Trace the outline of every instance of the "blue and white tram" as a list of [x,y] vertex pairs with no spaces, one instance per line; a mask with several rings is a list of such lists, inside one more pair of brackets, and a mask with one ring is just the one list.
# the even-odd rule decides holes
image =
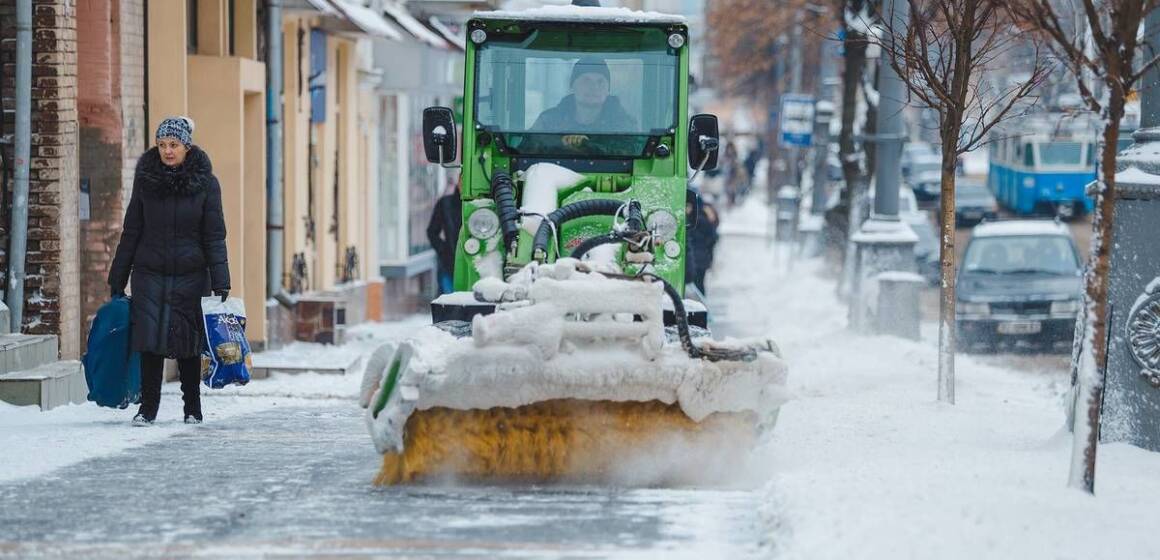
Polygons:
[[1088,128],[1078,130],[1022,132],[993,140],[990,145],[989,187],[1001,205],[1018,215],[1039,214],[1057,214],[1067,217],[1076,216],[1093,210],[1093,200],[1085,194],[1085,187],[1096,179],[1096,163],[1098,156],[1097,136]]

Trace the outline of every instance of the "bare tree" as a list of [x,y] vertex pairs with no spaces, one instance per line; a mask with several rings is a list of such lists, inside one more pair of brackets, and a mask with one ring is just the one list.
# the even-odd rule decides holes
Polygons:
[[[955,295],[955,214],[954,209],[956,170],[959,156],[987,142],[989,132],[999,123],[1022,114],[1031,103],[1034,89],[1047,75],[1048,67],[1035,50],[1030,62],[1032,71],[1015,83],[1004,86],[987,80],[986,72],[1011,65],[1008,58],[1026,47],[1026,40],[1018,34],[1003,9],[1003,0],[913,0],[906,10],[897,5],[884,21],[884,33],[880,40],[884,57],[896,71],[915,100],[938,113],[942,146],[940,204],[941,277],[938,394],[939,401],[954,403]],[[906,0],[884,0],[884,13],[894,3]]]
[[[864,217],[862,211],[867,182],[866,177],[873,165],[869,144],[859,143],[856,139],[860,134],[872,135],[875,124],[876,100],[865,90],[873,88],[864,87],[867,77],[873,78],[873,68],[867,65],[867,53],[877,4],[877,0],[839,0],[840,9],[838,13],[843,34],[843,75],[841,105],[841,126],[838,142],[840,163],[845,186],[841,194],[839,206],[826,217],[833,226],[830,230],[843,235],[842,270],[838,287],[841,294],[850,287],[854,266],[853,233],[857,231]],[[866,111],[859,111],[860,99]]]
[[[826,39],[825,34],[814,28],[812,21],[816,13],[809,0],[784,0],[777,2],[766,0],[715,0],[707,4],[706,15],[708,24],[713,30],[709,37],[711,51],[714,56],[715,74],[720,83],[714,85],[728,94],[753,99],[756,104],[765,108],[777,107],[781,93],[787,91],[791,70],[786,52],[789,48],[790,37],[797,36],[802,40],[802,91],[814,91],[818,84],[821,42]],[[768,122],[765,134],[767,154],[771,163],[777,158],[779,148],[776,139],[776,122]],[[805,28],[795,35],[794,29],[800,26]],[[809,18],[802,18],[801,14],[809,14]],[[770,182],[771,189],[778,183]]]
[[[1073,351],[1072,368],[1076,397],[1073,419],[1073,459],[1069,480],[1071,486],[1093,492],[1101,408],[1106,370],[1107,342],[1107,303],[1110,263],[1110,242],[1114,221],[1116,151],[1127,97],[1157,60],[1155,56],[1137,63],[1140,27],[1148,11],[1155,8],[1156,0],[1075,0],[1064,3],[1053,0],[1021,0],[1009,5],[1008,9],[1022,25],[1041,37],[1075,76],[1079,93],[1089,109],[1101,115],[1104,121],[1099,177],[1096,183],[1091,248],[1085,274],[1085,304],[1075,329],[1081,339]],[[1081,401],[1086,408],[1086,415],[1079,410]],[[1097,83],[1105,91],[1097,93]]]

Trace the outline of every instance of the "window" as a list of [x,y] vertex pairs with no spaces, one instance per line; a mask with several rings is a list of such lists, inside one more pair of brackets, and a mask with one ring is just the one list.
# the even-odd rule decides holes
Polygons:
[[187,54],[197,54],[198,46],[198,6],[199,2],[196,0],[186,0],[187,34]]
[[235,0],[228,0],[227,10],[227,25],[228,49],[228,56],[234,56],[236,51],[236,25]]
[[1039,144],[1040,158],[1043,166],[1064,165],[1077,165],[1082,164],[1083,158],[1082,159],[1083,144],[1079,142],[1047,142]]
[[1027,143],[1023,145],[1022,150],[1024,165],[1028,167],[1035,167],[1034,151],[1031,143]]
[[[481,46],[476,75],[476,123],[505,137],[507,145],[519,152],[549,155],[590,155],[639,156],[649,136],[666,134],[677,125],[678,56],[667,47],[667,35],[661,29],[625,29],[599,32],[563,29],[535,31],[518,42],[497,38]],[[584,135],[585,145],[566,146],[564,136]],[[620,52],[608,45],[623,45]]]

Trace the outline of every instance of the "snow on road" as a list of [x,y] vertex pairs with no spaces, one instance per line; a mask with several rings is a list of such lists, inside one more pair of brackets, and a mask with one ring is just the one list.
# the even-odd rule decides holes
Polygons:
[[[1064,396],[1069,384],[1068,372],[1022,372],[984,364],[964,355],[957,358],[957,405],[936,403],[937,354],[934,335],[915,342],[895,338],[855,335],[846,329],[846,308],[834,297],[835,285],[817,261],[797,261],[789,273],[784,261],[775,263],[761,238],[737,236],[723,240],[708,290],[731,331],[771,333],[790,364],[790,385],[794,400],[783,407],[768,448],[770,473],[766,511],[776,555],[785,558],[1160,558],[1160,541],[1153,533],[1156,506],[1160,501],[1160,455],[1121,444],[1101,445],[1095,498],[1066,488],[1071,436],[1064,429]],[[765,212],[748,206],[725,217],[734,232],[763,232]]]

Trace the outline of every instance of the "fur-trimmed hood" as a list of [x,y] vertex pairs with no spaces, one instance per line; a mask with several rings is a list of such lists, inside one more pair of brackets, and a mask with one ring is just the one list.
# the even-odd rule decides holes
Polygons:
[[191,146],[182,164],[175,168],[168,167],[162,161],[157,147],[151,148],[139,158],[135,172],[136,178],[146,191],[164,196],[172,194],[187,195],[201,192],[209,188],[214,180],[211,161],[206,153],[197,146]]

